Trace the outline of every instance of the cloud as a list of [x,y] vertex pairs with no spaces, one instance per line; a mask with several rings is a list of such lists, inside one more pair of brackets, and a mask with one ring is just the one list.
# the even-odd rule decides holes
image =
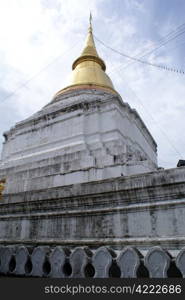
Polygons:
[[[163,15],[157,13],[160,8],[160,1],[118,0],[70,0],[66,1],[58,0],[8,0],[0,2],[0,37],[1,41],[0,58],[0,77],[1,81],[0,96],[0,135],[7,130],[17,122],[31,115],[48,103],[57,91],[68,84],[67,80],[70,74],[72,62],[81,52],[88,26],[89,10],[93,12],[93,25],[95,35],[113,48],[133,56],[143,53],[153,45],[157,44],[160,38],[179,25],[180,20],[183,19],[183,9],[166,2],[166,12],[163,8]],[[97,48],[100,55],[106,62],[108,72],[116,88],[122,96],[124,100],[137,110],[158,143],[159,164],[166,167],[174,167],[184,150],[184,143],[180,133],[185,127],[183,120],[184,102],[185,93],[184,76],[135,63],[127,67],[129,61],[106,48],[96,41]],[[177,39],[145,58],[156,63],[180,67],[184,64],[184,46],[179,47],[181,40]],[[15,94],[11,97],[7,98],[15,89]],[[170,12],[173,5],[174,15]]]

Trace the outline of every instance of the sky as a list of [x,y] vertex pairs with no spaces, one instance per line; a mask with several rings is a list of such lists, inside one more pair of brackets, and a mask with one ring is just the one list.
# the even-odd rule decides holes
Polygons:
[[[93,16],[93,30],[96,37],[110,47],[124,54],[134,57],[139,57],[157,47],[169,39],[164,45],[144,57],[145,61],[179,70],[185,70],[185,28],[185,0],[67,0],[0,0],[0,152],[4,141],[3,134],[18,122],[30,116],[49,102],[57,91],[68,85],[72,62],[79,56],[83,48],[88,26],[90,10]],[[107,73],[111,78],[112,82],[124,101],[137,110],[158,145],[158,167],[175,168],[179,159],[185,159],[185,140],[182,134],[185,130],[185,75],[177,72],[170,72],[156,67],[133,61],[120,55],[106,47],[95,39],[97,51],[107,64]]]

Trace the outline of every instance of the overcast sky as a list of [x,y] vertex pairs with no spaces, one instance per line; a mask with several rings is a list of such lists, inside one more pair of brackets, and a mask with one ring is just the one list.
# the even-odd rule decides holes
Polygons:
[[[185,26],[178,28],[185,20],[185,0],[179,0],[33,0],[0,0],[0,134],[0,146],[3,141],[2,134],[16,123],[35,113],[50,101],[56,92],[67,85],[73,60],[78,57],[83,47],[88,26],[89,10],[93,15],[93,22],[94,34],[105,43],[115,49],[131,56],[141,55],[157,46],[162,41],[166,39],[168,34],[178,29],[185,30]],[[129,103],[131,107],[136,109],[158,144],[158,165],[167,168],[175,167],[179,159],[185,159],[185,140],[183,132],[185,132],[185,75],[173,72],[169,72],[139,63],[130,63],[131,61],[111,51],[96,41],[96,46],[99,54],[107,64],[107,72],[111,78],[116,89],[121,95],[124,101]],[[185,70],[185,33],[178,36],[159,49],[148,55],[144,59],[150,62],[179,69]]]

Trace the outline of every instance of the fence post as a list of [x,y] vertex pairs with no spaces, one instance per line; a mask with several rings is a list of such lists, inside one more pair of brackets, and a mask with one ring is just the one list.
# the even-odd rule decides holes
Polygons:
[[103,247],[98,248],[94,254],[92,260],[92,265],[93,265],[95,269],[95,273],[94,277],[97,278],[108,278],[109,276],[109,270],[112,263],[112,254],[113,254],[111,250],[103,246]]
[[34,248],[33,252],[31,256],[32,267],[32,271],[31,271],[30,275],[36,277],[43,277],[45,275],[43,267],[47,257],[47,255],[49,252],[49,250],[50,248],[46,246],[39,246],[35,248]]
[[177,256],[176,260],[175,262],[178,269],[179,269],[183,276],[184,279],[185,277],[185,248],[182,248],[178,255]]
[[137,276],[137,271],[139,267],[140,263],[141,253],[136,249],[131,247],[127,247],[122,250],[117,259],[117,263],[120,268],[121,272],[121,278],[136,278]]
[[26,274],[25,267],[26,264],[29,258],[29,254],[28,249],[24,246],[20,246],[22,247],[18,247],[18,248],[15,255],[16,264],[16,268],[15,269],[14,274],[19,275],[24,275]]
[[148,252],[144,260],[144,263],[147,268],[149,272],[150,278],[167,278],[167,271],[170,265],[170,258],[169,254],[160,247],[158,246],[151,248]]
[[85,276],[85,268],[87,264],[88,264],[90,260],[90,256],[92,255],[91,251],[87,248],[76,247],[70,256],[70,263],[72,268],[72,272],[71,277],[74,278],[84,278]]
[[49,256],[49,261],[51,266],[51,270],[49,274],[49,277],[56,278],[62,278],[66,277],[63,271],[63,268],[66,261],[67,256],[71,255],[69,249],[63,248],[60,246],[56,246],[52,251]]

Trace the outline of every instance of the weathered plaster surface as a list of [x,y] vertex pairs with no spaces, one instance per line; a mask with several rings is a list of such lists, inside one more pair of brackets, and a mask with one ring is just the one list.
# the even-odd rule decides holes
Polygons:
[[73,246],[84,245],[95,247],[103,245],[109,245],[114,247],[115,249],[127,245],[137,246],[141,249],[145,249],[150,246],[155,245],[162,245],[162,247],[169,249],[179,249],[185,245],[185,167],[158,171],[149,173],[109,179],[105,180],[44,189],[34,191],[9,194],[4,194],[4,202],[0,206],[0,241],[4,244],[8,243],[56,245],[56,244]]
[[119,96],[94,90],[92,91],[83,90],[80,92],[71,92],[56,99],[33,116],[17,124],[9,131],[5,133],[5,139],[0,166],[0,179],[5,176],[6,180],[5,193],[15,193],[63,186],[83,182],[87,182],[140,173],[156,170],[157,166],[157,148],[155,142],[142,121],[136,111],[130,108],[128,104],[123,102]]

